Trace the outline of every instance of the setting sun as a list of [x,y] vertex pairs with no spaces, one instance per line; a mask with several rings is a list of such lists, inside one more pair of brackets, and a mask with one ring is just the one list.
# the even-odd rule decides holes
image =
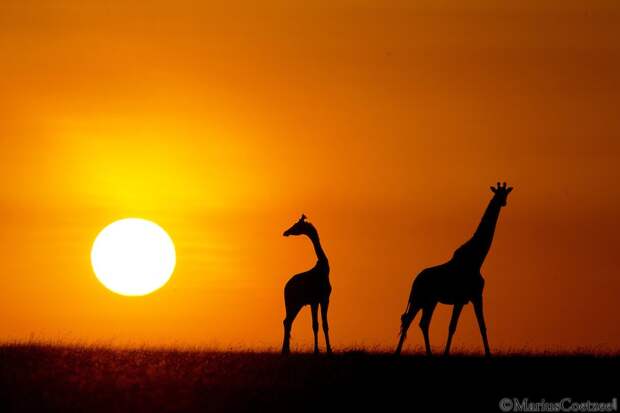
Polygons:
[[91,260],[94,272],[101,283],[110,290],[119,294],[129,296],[139,296],[148,294],[162,287],[170,278],[175,267],[176,259],[174,244],[168,234],[159,226],[151,221],[135,218],[130,218],[117,221],[109,225],[99,233],[93,245],[91,253]]

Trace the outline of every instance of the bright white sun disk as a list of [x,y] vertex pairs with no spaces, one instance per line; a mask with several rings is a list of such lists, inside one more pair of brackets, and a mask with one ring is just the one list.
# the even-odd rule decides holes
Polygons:
[[174,270],[176,259],[175,247],[171,238],[162,228],[153,222],[137,218],[128,218],[114,222],[103,229],[96,238],[91,251],[91,261],[95,274],[101,283],[112,291],[122,295],[133,296],[139,296],[148,294],[162,287],[170,278]]

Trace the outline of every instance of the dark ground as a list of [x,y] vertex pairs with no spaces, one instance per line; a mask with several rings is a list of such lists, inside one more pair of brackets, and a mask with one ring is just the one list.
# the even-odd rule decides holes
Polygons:
[[88,347],[65,347],[38,345],[0,345],[0,412],[36,411],[81,412],[165,412],[189,411],[210,412],[244,411],[287,412],[305,411],[318,413],[335,410],[346,412],[361,410],[382,411],[443,411],[458,410],[499,412],[498,401],[504,397],[528,398],[532,401],[558,401],[565,396],[575,400],[608,401],[620,395],[620,360],[617,355],[594,356],[585,354],[565,355],[499,355],[489,359],[476,356],[426,357],[415,355],[394,356],[387,354],[354,351],[339,353],[331,357],[300,354],[283,357],[274,353],[149,350],[124,350]]

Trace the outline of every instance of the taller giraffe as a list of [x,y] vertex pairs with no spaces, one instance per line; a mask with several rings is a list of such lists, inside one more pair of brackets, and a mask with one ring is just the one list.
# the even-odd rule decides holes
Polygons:
[[312,224],[306,221],[306,216],[302,215],[300,219],[291,227],[283,233],[284,236],[297,235],[306,235],[312,243],[317,257],[317,261],[314,267],[306,272],[295,275],[287,282],[284,290],[286,313],[284,323],[284,336],[282,353],[287,355],[290,351],[290,335],[293,322],[301,308],[306,305],[311,305],[312,321],[312,327],[314,335],[314,352],[318,354],[318,307],[321,306],[322,325],[326,343],[326,353],[331,353],[327,315],[331,290],[329,279],[329,265],[327,257],[320,243],[318,232]]
[[425,269],[414,279],[406,311],[401,317],[401,332],[396,354],[400,354],[409,327],[419,310],[422,309],[422,317],[420,323],[420,327],[423,333],[427,355],[432,355],[429,339],[429,328],[433,312],[437,303],[453,305],[453,309],[444,356],[449,354],[452,338],[456,330],[457,323],[463,306],[470,301],[473,303],[483,342],[486,357],[490,355],[483,310],[483,294],[484,280],[480,272],[481,268],[490,248],[501,208],[506,206],[508,194],[514,189],[498,182],[496,187],[490,187],[494,195],[484,213],[481,221],[472,238],[455,251],[451,260],[438,266]]

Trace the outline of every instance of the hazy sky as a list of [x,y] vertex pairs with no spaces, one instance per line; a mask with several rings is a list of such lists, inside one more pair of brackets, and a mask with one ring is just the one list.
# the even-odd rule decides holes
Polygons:
[[[491,195],[489,186],[501,178],[516,187],[500,217],[495,240],[483,270],[489,339],[493,348],[620,347],[618,248],[620,241],[620,3],[616,1],[414,2],[269,2],[173,2],[3,1],[0,7],[0,311],[0,340],[35,338],[50,340],[151,344],[279,346],[282,338],[283,286],[290,276],[311,267],[315,260],[309,240],[280,235],[304,212],[317,227],[332,267],[331,329],[335,349],[353,345],[393,347],[413,277],[423,268],[443,262],[472,234]],[[152,219],[167,229],[177,246],[178,266],[170,282],[158,292],[143,298],[120,297],[106,290],[93,275],[88,257],[94,237],[106,224],[129,215]],[[462,315],[454,346],[479,350],[482,346],[470,305]],[[440,305],[433,320],[430,337],[435,345],[444,345],[451,309]],[[310,345],[310,316],[306,309],[294,324],[293,345]],[[417,327],[409,334],[408,347],[423,344]]]

